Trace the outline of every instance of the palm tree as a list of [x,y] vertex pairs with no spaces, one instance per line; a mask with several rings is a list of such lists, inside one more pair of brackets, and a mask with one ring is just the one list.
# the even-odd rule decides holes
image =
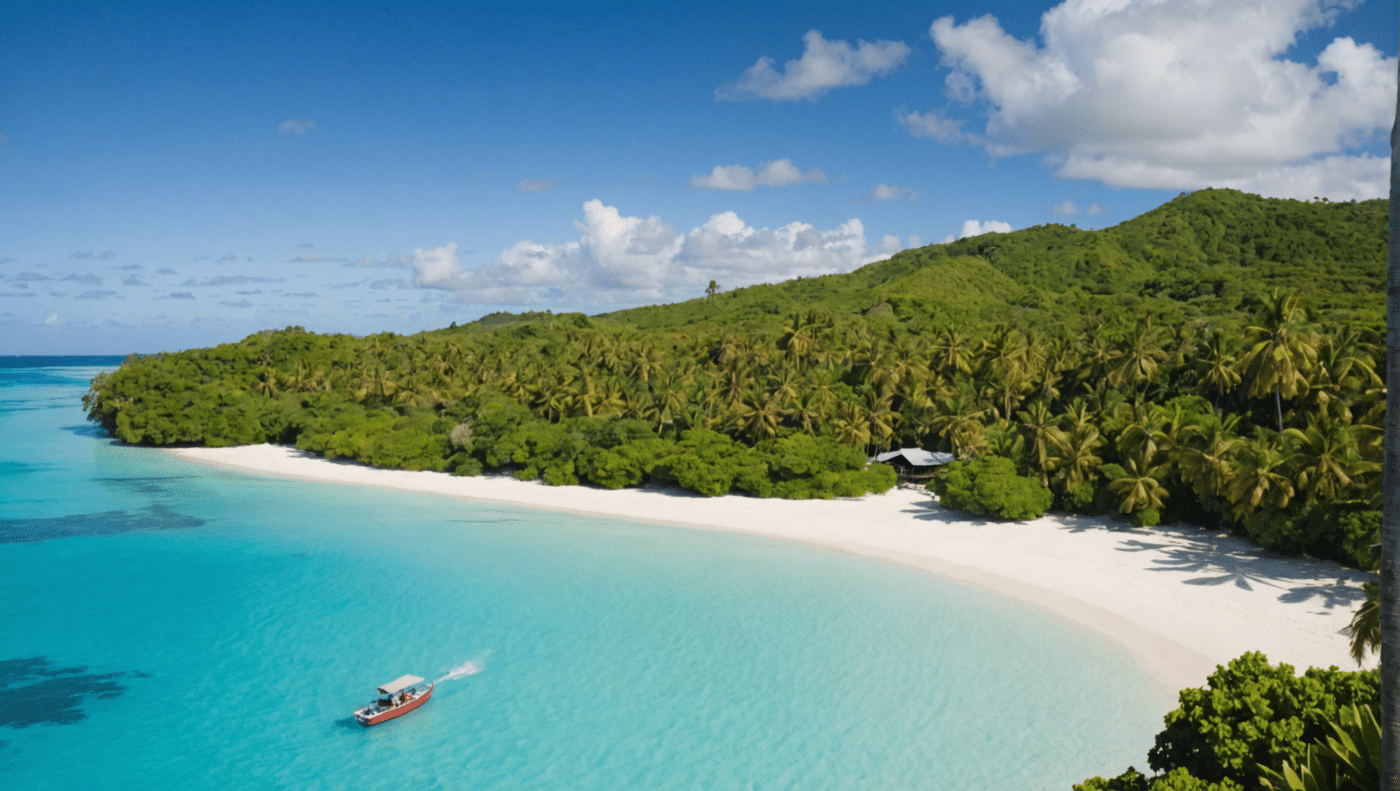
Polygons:
[[1113,386],[1128,384],[1139,392],[1153,380],[1160,365],[1167,357],[1167,353],[1161,349],[1158,339],[1162,329],[1153,325],[1150,313],[1146,318],[1124,342],[1118,346],[1108,377]]
[[[1385,452],[1383,477],[1382,557],[1380,567],[1380,614],[1382,642],[1380,676],[1382,736],[1381,787],[1384,791],[1400,791],[1400,656],[1394,652],[1400,651],[1400,566],[1395,562],[1400,549],[1400,386],[1387,392],[1384,443]],[[1391,383],[1400,382],[1400,92],[1397,92],[1397,111],[1391,136],[1387,313],[1386,380]]]
[[1313,421],[1305,430],[1290,428],[1284,432],[1284,440],[1291,454],[1288,459],[1295,469],[1295,489],[1304,495],[1307,501],[1341,499],[1356,485],[1359,477],[1374,470],[1375,465],[1361,458],[1352,426],[1340,422],[1325,416]]
[[1236,366],[1236,359],[1232,351],[1229,337],[1222,331],[1216,330],[1199,346],[1194,364],[1200,377],[1200,383],[1214,391],[1215,404],[1218,409],[1221,397],[1240,383],[1241,378]]
[[1098,469],[1103,463],[1103,459],[1094,452],[1104,443],[1096,427],[1089,425],[1084,425],[1066,435],[1054,455],[1050,457],[1047,463],[1056,479],[1060,481],[1065,492],[1070,492],[1082,484],[1094,479]]
[[1367,582],[1363,584],[1365,599],[1354,615],[1348,626],[1342,630],[1350,639],[1350,654],[1359,666],[1363,665],[1366,654],[1379,650],[1382,645],[1380,614],[1380,591],[1378,582]]
[[1299,297],[1297,293],[1276,289],[1266,301],[1266,312],[1260,324],[1246,327],[1244,331],[1248,350],[1241,364],[1245,372],[1242,378],[1251,397],[1266,397],[1271,392],[1274,396],[1279,434],[1284,433],[1281,397],[1293,398],[1309,388],[1301,370],[1316,359],[1316,337],[1300,320]]
[[1144,449],[1137,457],[1127,459],[1124,468],[1127,475],[1109,483],[1109,489],[1120,498],[1120,513],[1128,513],[1147,510],[1160,511],[1169,495],[1166,489],[1158,479],[1168,465],[1158,463],[1159,455],[1153,454]]
[[1233,415],[1222,417],[1217,414],[1204,419],[1196,424],[1187,427],[1184,432],[1185,442],[1178,446],[1173,454],[1175,462],[1183,480],[1192,486],[1198,497],[1220,497],[1224,495],[1231,479],[1233,458],[1244,442],[1233,433],[1240,417]]
[[1024,435],[1043,486],[1049,486],[1049,461],[1055,450],[1063,448],[1066,437],[1057,425],[1058,419],[1050,414],[1049,409],[1043,401],[1036,401],[1025,410],[1021,410],[1017,414],[1021,422]]
[[1262,506],[1284,508],[1294,495],[1295,490],[1291,477],[1286,474],[1288,464],[1277,436],[1261,428],[1256,428],[1255,436],[1242,447],[1236,455],[1227,492],[1230,517],[1241,522]]

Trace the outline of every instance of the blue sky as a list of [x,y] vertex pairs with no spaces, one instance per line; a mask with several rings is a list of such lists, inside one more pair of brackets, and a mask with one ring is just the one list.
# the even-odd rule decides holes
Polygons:
[[1086,0],[1039,6],[1006,2],[474,4],[384,3],[109,4],[5,1],[0,17],[0,354],[156,352],[236,340],[259,329],[297,324],[322,332],[420,331],[502,310],[602,311],[695,297],[712,278],[725,288],[853,269],[907,247],[1052,222],[1102,228],[1143,213],[1183,191],[1221,185],[1278,197],[1372,198],[1387,194],[1387,137],[1395,106],[1397,19],[1393,3]]

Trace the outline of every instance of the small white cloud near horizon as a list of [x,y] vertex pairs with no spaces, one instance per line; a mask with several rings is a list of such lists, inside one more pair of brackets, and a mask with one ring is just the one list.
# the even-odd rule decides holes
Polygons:
[[885,201],[905,198],[911,201],[917,200],[920,193],[908,187],[888,185],[880,182],[865,199],[871,201]]
[[777,71],[773,58],[763,56],[737,79],[715,90],[716,99],[735,101],[752,98],[783,100],[815,99],[836,87],[863,85],[875,77],[886,74],[903,64],[912,50],[904,42],[880,40],[873,42],[859,40],[855,49],[845,41],[826,41],[818,30],[811,30],[803,36],[804,50],[802,58],[787,61],[782,72]]
[[1390,158],[1377,152],[1394,117],[1397,63],[1372,44],[1337,36],[1308,64],[1286,57],[1302,34],[1323,26],[1346,9],[1309,0],[1275,0],[1269,3],[1170,3],[1157,0],[1065,1],[1042,14],[1039,38],[1021,41],[1006,32],[989,14],[957,24],[951,16],[934,20],[929,32],[948,69],[944,89],[950,100],[986,112],[985,128],[971,135],[940,114],[907,113],[901,119],[912,134],[951,144],[978,144],[994,157],[1039,153],[1060,177],[1095,180],[1112,186],[1188,190],[1221,186],[1281,198],[1371,199],[1388,195]]
[[1095,203],[1091,203],[1090,207],[1086,211],[1087,214],[1093,216],[1101,214],[1107,211],[1109,207]]
[[804,173],[792,163],[791,159],[786,158],[762,164],[757,172],[743,165],[716,166],[708,176],[691,176],[689,186],[693,188],[734,191],[751,191],[757,186],[775,187],[803,183],[826,183],[829,178],[819,169],[813,168]]
[[520,193],[538,193],[559,187],[563,183],[560,178],[556,177],[547,180],[528,178],[521,181],[517,188]]
[[304,135],[316,128],[315,122],[310,120],[288,119],[278,125],[279,134],[285,135],[287,134]]
[[940,240],[940,244],[947,244],[960,239],[991,233],[1007,233],[1013,230],[1012,226],[1008,223],[1000,221],[987,221],[983,222],[971,219],[964,222],[960,232],[956,235],[948,234]]
[[1066,198],[1066,200],[1051,207],[1052,212],[1061,215],[1071,215],[1076,214],[1079,210],[1072,200]]
[[855,217],[828,231],[798,221],[775,229],[750,227],[732,211],[712,215],[705,224],[683,234],[658,217],[629,217],[595,199],[584,203],[584,220],[574,222],[581,235],[577,241],[540,243],[524,240],[503,251],[494,261],[476,269],[462,269],[456,242],[414,252],[414,286],[454,291],[459,301],[472,303],[527,304],[546,299],[605,305],[684,297],[712,280],[733,287],[848,271],[906,249],[897,235],[886,235],[873,245],[867,245],[863,223]]

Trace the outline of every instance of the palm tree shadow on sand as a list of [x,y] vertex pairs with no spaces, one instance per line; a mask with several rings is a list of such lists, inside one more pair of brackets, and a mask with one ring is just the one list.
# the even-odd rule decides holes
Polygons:
[[[1233,585],[1244,590],[1275,589],[1278,601],[1289,604],[1308,604],[1329,610],[1340,607],[1353,610],[1365,597],[1361,585],[1373,576],[1329,561],[1276,555],[1237,537],[1192,526],[1170,525],[1144,529],[1106,517],[1082,517],[1058,515],[1037,520],[1047,529],[1053,529],[1072,537],[1080,534],[1111,533],[1121,537],[1116,551],[1142,555],[1144,571],[1179,576],[1181,584],[1199,586]],[[990,529],[1008,523],[946,509],[931,499],[905,511],[920,520],[950,524],[969,524]]]

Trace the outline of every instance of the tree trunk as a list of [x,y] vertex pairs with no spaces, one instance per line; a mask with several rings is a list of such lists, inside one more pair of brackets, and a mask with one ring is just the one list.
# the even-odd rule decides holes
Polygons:
[[1384,791],[1400,791],[1400,652],[1400,571],[1396,561],[1400,546],[1400,92],[1397,96],[1397,115],[1391,133],[1391,168],[1387,294],[1387,332],[1386,355],[1387,409],[1385,422],[1383,493],[1382,554],[1380,568],[1382,649],[1381,654],[1381,693],[1382,747],[1380,788]]
[[1275,394],[1276,408],[1276,412],[1278,427],[1280,438],[1282,437],[1284,429],[1282,421],[1281,408],[1281,399],[1279,387],[1276,387]]

